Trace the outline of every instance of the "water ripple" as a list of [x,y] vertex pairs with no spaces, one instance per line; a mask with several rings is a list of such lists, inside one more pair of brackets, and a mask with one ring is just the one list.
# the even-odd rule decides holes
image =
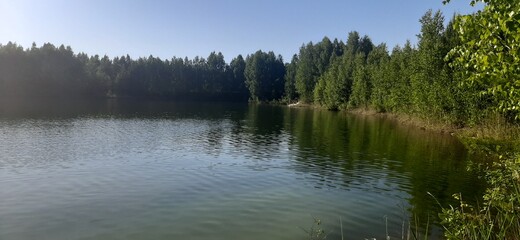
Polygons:
[[385,228],[384,217],[388,217],[391,230],[398,231],[404,218],[414,213],[412,208],[428,209],[430,199],[425,193],[427,188],[440,195],[455,191],[467,191],[476,178],[463,171],[465,157],[451,140],[408,131],[399,132],[395,127],[380,129],[384,124],[323,112],[267,107],[249,107],[245,113],[238,109],[191,115],[186,109],[175,113],[172,109],[144,118],[135,113],[96,115],[70,118],[0,118],[0,239],[232,239],[236,238],[259,239],[302,239],[315,216],[323,220],[325,229],[331,229],[331,239],[338,236],[338,218],[342,218],[344,230],[353,238],[381,237]]

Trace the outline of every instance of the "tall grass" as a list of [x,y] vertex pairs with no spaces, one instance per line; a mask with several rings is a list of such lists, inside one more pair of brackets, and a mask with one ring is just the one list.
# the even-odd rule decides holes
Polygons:
[[473,206],[464,202],[460,194],[453,195],[459,202],[459,206],[453,206],[443,209],[441,215],[442,223],[445,229],[445,236],[449,239],[471,239],[488,240],[501,239],[520,240],[520,156],[512,158],[504,159],[494,164],[493,168],[488,172],[487,176],[489,185],[484,196],[482,205]]
[[[425,229],[421,228],[417,217],[414,217],[413,222],[403,220],[402,225],[402,232],[400,237],[390,236],[388,230],[388,220],[385,215],[385,240],[398,239],[405,240],[418,240],[422,239],[427,240],[429,236],[429,218]],[[307,235],[306,239],[311,240],[323,240],[327,239],[328,235],[322,227],[321,224],[322,223],[320,219],[314,218],[313,224],[307,229],[301,228]],[[341,216],[339,219],[340,226],[341,240],[345,240],[344,236],[343,227]],[[365,238],[365,240],[378,240],[375,238]]]
[[478,126],[471,127],[462,129],[457,132],[457,137],[463,142],[470,152],[484,153],[491,157],[503,155],[508,155],[516,153],[520,153],[520,124],[508,122],[504,117],[496,115],[490,115],[482,120],[481,121]]
[[317,218],[314,218],[314,222],[313,223],[309,229],[306,229],[302,228],[303,231],[307,234],[307,238],[305,239],[314,240],[323,240],[327,238],[327,234],[326,234],[324,229],[321,226],[321,220]]
[[445,236],[449,239],[503,239],[520,240],[520,125],[510,122],[498,115],[489,115],[480,121],[479,125],[458,132],[458,137],[470,151],[485,154],[495,163],[486,166],[486,178],[488,185],[481,204],[474,206],[467,204],[459,193],[453,196],[459,201],[458,206],[451,206],[444,208],[441,214],[442,223],[445,229]]

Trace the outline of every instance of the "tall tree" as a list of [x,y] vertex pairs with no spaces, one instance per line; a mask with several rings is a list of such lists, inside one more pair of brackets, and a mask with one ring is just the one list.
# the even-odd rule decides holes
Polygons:
[[440,11],[435,12],[428,10],[420,20],[421,26],[421,32],[418,36],[418,49],[414,63],[415,73],[411,81],[412,89],[412,102],[415,107],[416,113],[421,114],[426,114],[433,113],[438,115],[442,112],[441,103],[438,102],[439,99],[440,89],[447,78],[444,66],[445,66],[444,58],[447,52],[444,46],[445,42],[443,38],[444,26],[444,18]]
[[254,101],[269,101],[281,99],[284,89],[284,84],[285,66],[281,56],[276,57],[273,52],[266,53],[259,50],[255,54],[246,56],[246,62],[245,73],[246,85],[250,92],[250,98]]
[[392,82],[388,75],[389,71],[389,65],[390,57],[387,49],[386,44],[382,43],[373,49],[369,54],[367,58],[367,65],[369,73],[371,88],[366,89],[371,92],[364,93],[370,95],[370,103],[376,110],[381,111],[388,111],[388,96],[390,92],[389,90],[394,87]]
[[246,66],[246,63],[242,56],[243,55],[239,55],[231,61],[230,66],[230,72],[232,75],[231,92],[235,93],[239,98],[247,97],[249,94],[245,84],[246,79],[244,74]]
[[314,60],[315,59],[314,46],[312,42],[311,42],[300,48],[298,65],[297,66],[295,77],[295,84],[296,90],[299,96],[301,101],[306,102],[311,102],[313,94],[314,87],[316,83],[318,75],[318,71],[315,67]]
[[286,64],[285,87],[285,96],[288,101],[292,101],[298,97],[296,89],[296,74],[298,63],[299,62],[298,55],[294,54],[290,63]]
[[476,2],[482,2],[486,4],[483,10],[470,15],[458,16],[455,23],[455,27],[459,34],[461,44],[450,52],[450,57],[454,59],[452,66],[464,72],[465,83],[480,89],[482,94],[492,96],[496,102],[496,109],[513,119],[520,120],[520,33],[520,2],[505,0],[475,0],[470,2],[473,6]]

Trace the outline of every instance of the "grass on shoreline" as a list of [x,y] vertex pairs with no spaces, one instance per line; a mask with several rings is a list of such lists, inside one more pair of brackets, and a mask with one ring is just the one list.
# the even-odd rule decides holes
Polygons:
[[351,113],[367,115],[378,115],[382,117],[393,119],[401,124],[409,125],[423,129],[443,133],[448,133],[458,138],[470,152],[484,154],[491,164],[485,166],[485,176],[488,186],[483,197],[483,202],[475,206],[470,205],[463,201],[461,194],[454,194],[454,198],[460,201],[459,206],[440,206],[444,208],[440,215],[445,232],[445,236],[449,239],[473,239],[477,240],[484,239],[509,239],[516,240],[520,239],[520,125],[511,124],[504,119],[496,115],[490,116],[482,120],[480,124],[468,127],[459,127],[439,121],[426,120],[408,115],[388,113],[379,113],[374,111],[355,110]]
[[490,115],[483,119],[479,124],[475,125],[461,127],[447,122],[433,119],[423,118],[407,114],[400,113],[380,112],[370,109],[359,109],[346,110],[346,112],[357,115],[374,116],[383,118],[395,121],[400,124],[417,128],[428,131],[444,134],[449,134],[459,139],[467,148],[471,152],[475,152],[484,153],[490,157],[498,157],[505,154],[510,157],[516,153],[520,153],[520,124],[515,124],[509,123],[503,118],[498,115]]

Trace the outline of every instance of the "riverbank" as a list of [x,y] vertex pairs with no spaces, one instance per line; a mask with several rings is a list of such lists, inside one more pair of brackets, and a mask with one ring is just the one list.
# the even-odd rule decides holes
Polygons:
[[[342,110],[341,113],[363,116],[368,116],[385,119],[401,125],[441,134],[449,134],[459,140],[472,153],[471,158],[481,160],[473,161],[466,166],[467,169],[479,169],[481,179],[485,179],[486,185],[485,193],[479,194],[475,205],[468,203],[475,199],[465,194],[458,192],[449,193],[458,204],[448,205],[437,203],[443,208],[439,214],[444,230],[444,235],[449,239],[519,239],[520,231],[520,125],[507,122],[500,114],[490,114],[478,120],[478,124],[455,125],[447,121],[431,118],[422,118],[417,116],[400,113],[381,112],[368,108],[358,108],[356,109]],[[421,190],[436,199],[441,196],[432,192],[435,187],[431,186]],[[297,104],[298,107],[323,108],[315,105],[309,105]]]
[[424,130],[436,132],[444,134],[449,134],[453,135],[462,128],[453,125],[430,119],[425,119],[421,118],[411,115],[399,113],[383,112],[379,112],[373,109],[355,108],[357,109],[346,110],[346,112],[353,114],[360,115],[375,116],[387,119],[398,122],[400,124],[412,127],[415,127]]
[[520,125],[509,123],[499,115],[489,116],[476,125],[460,127],[440,121],[421,118],[404,114],[378,112],[370,109],[354,109],[346,112],[353,114],[374,116],[393,120],[405,125],[419,128],[426,131],[432,131],[454,136],[462,142],[470,152],[484,154],[489,162],[481,168],[485,169],[483,176],[486,180],[488,186],[480,202],[475,207],[462,200],[464,196],[458,192],[452,196],[460,202],[460,206],[442,206],[444,210],[440,214],[445,232],[445,236],[449,239],[519,239],[520,231]]
[[[418,128],[425,131],[435,132],[441,134],[448,134],[457,138],[472,152],[483,152],[488,155],[502,155],[498,152],[520,153],[520,125],[516,125],[506,122],[503,118],[498,115],[489,116],[477,124],[469,126],[460,126],[443,121],[431,118],[424,118],[404,113],[382,112],[369,108],[354,108],[356,109],[340,110],[341,111],[350,114],[365,116],[373,116],[390,120],[402,125]],[[298,102],[286,106],[293,108],[321,108],[319,105]]]

